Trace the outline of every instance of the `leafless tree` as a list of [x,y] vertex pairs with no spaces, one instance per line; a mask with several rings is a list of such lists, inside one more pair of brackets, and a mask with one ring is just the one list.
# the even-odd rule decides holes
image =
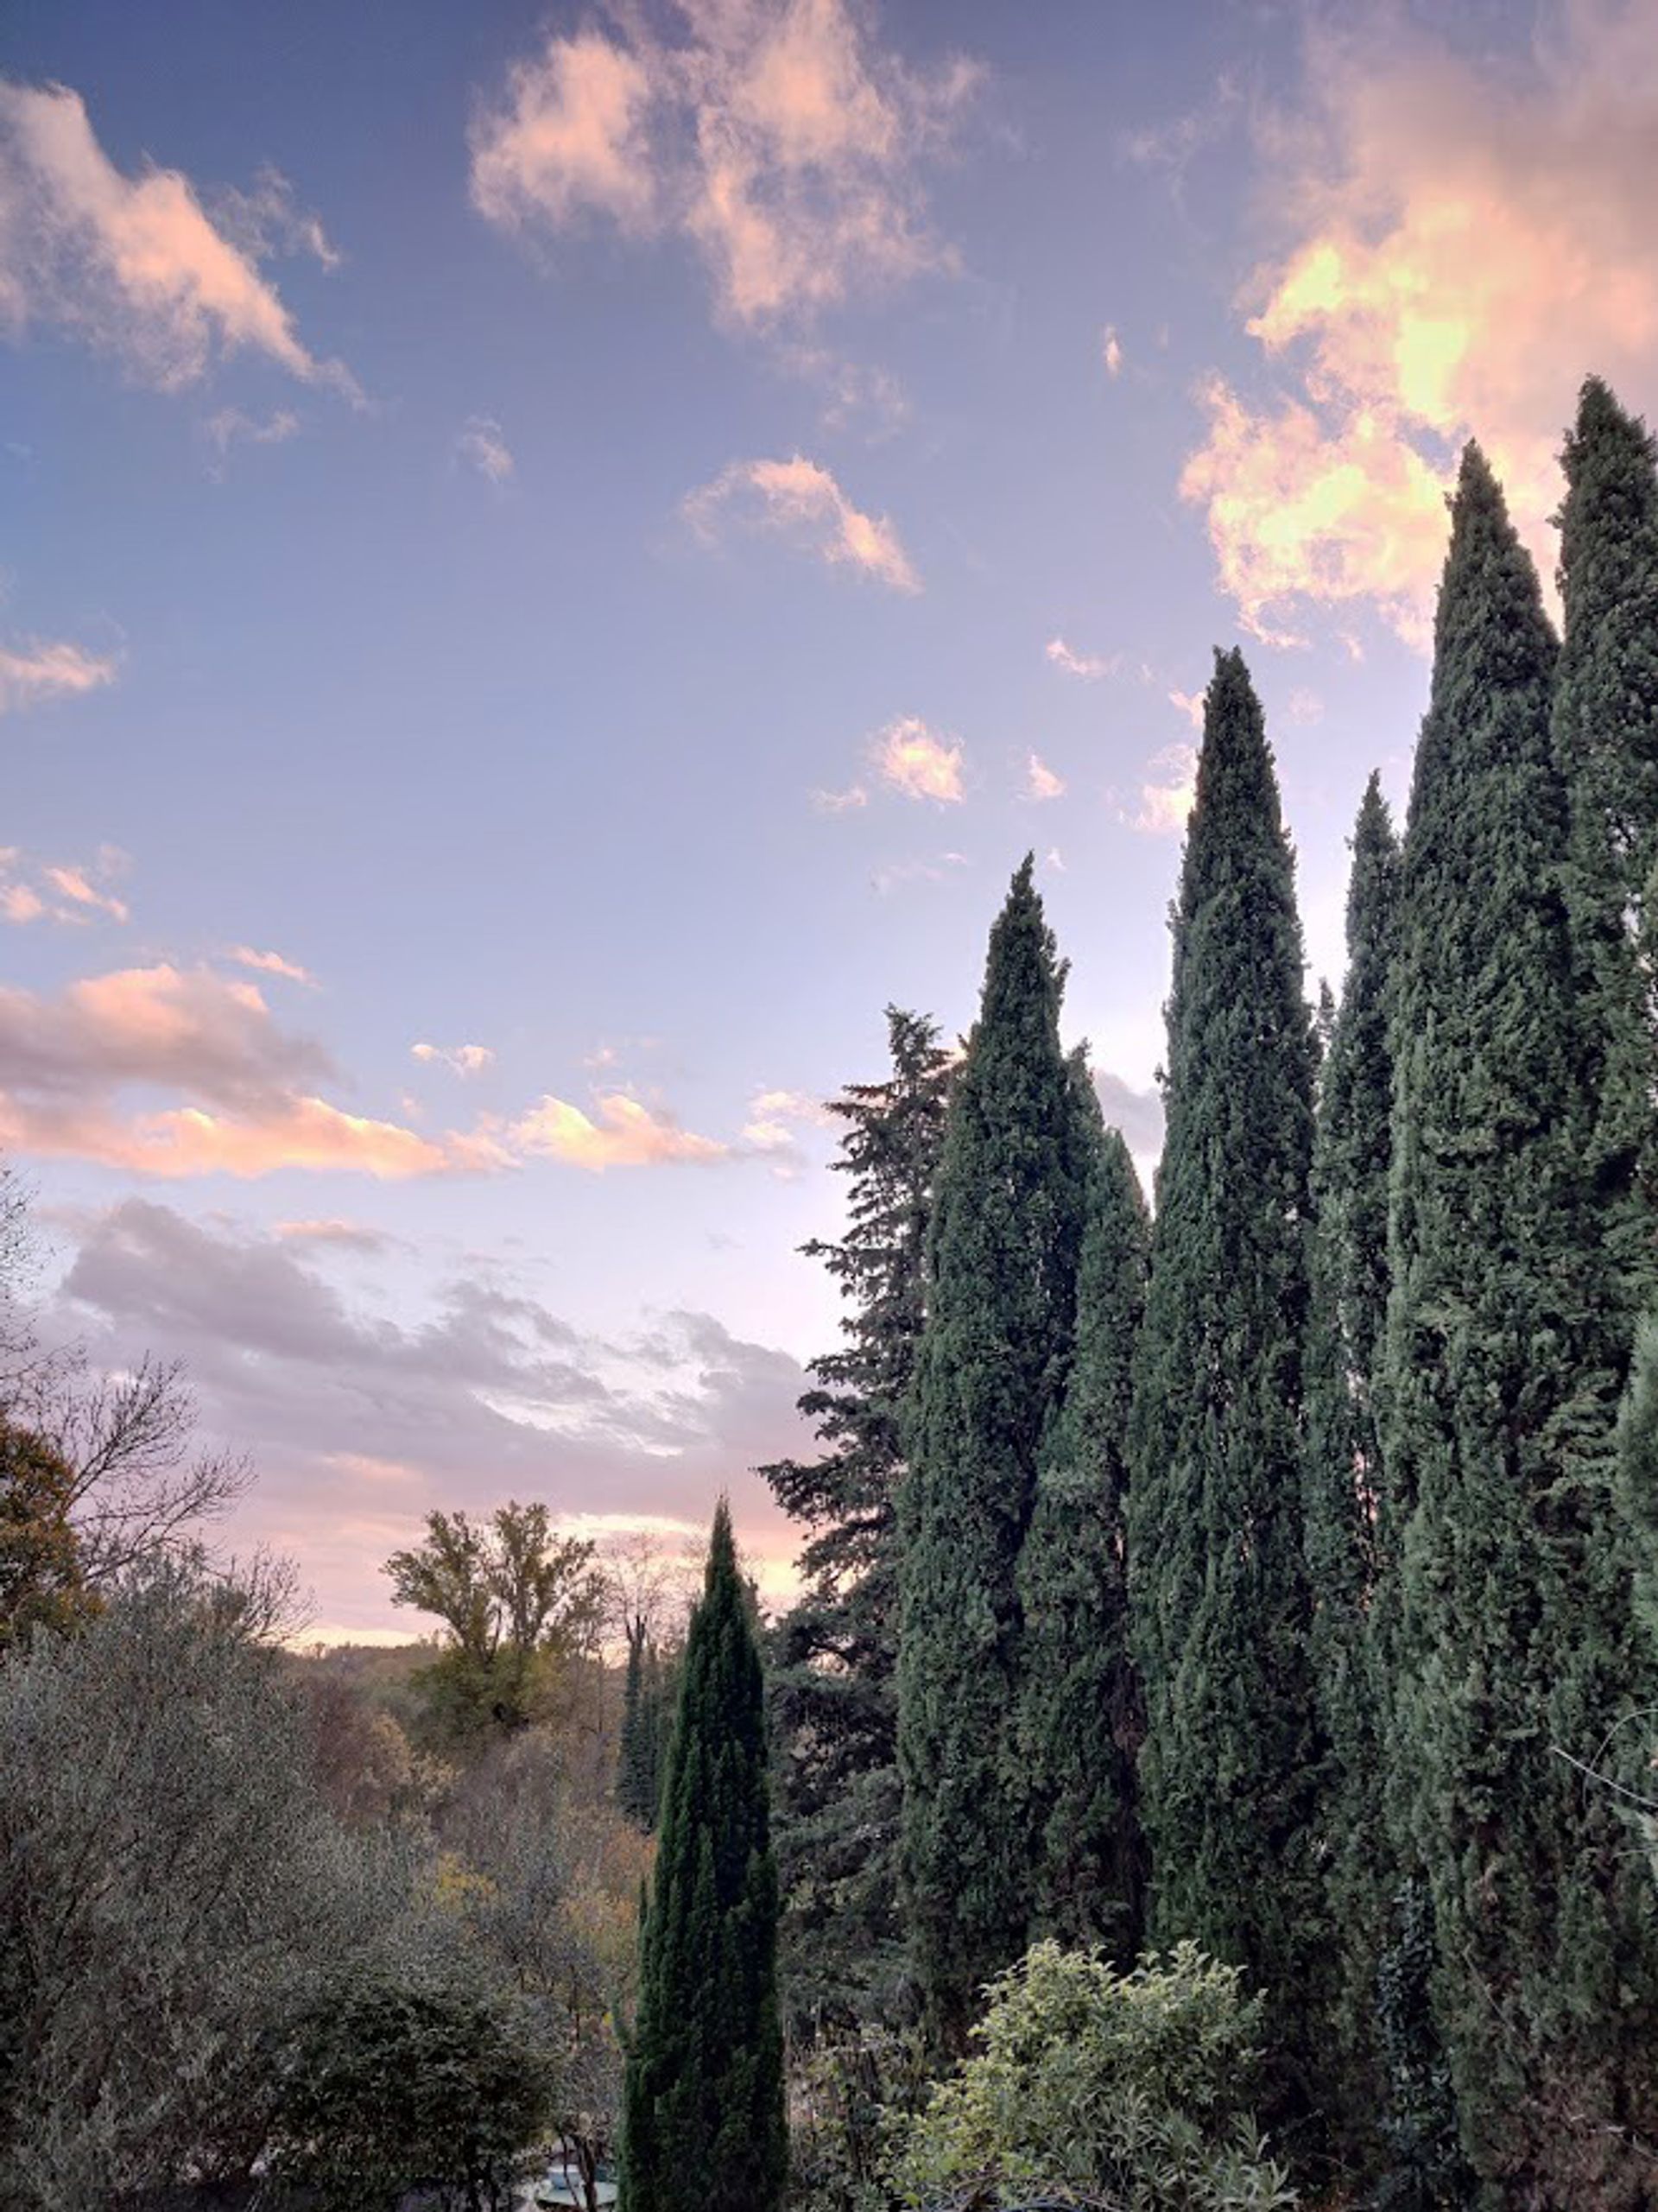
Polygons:
[[82,1575],[93,1588],[108,1588],[140,1561],[200,1541],[202,1525],[221,1518],[246,1492],[254,1476],[245,1456],[198,1444],[199,1410],[180,1363],[146,1356],[126,1372],[103,1373],[79,1342],[49,1345],[41,1340],[34,1293],[41,1267],[41,1240],[31,1214],[31,1194],[14,1168],[0,1163],[0,1419],[38,1434],[62,1457],[73,1475],[68,1510],[81,1545]]

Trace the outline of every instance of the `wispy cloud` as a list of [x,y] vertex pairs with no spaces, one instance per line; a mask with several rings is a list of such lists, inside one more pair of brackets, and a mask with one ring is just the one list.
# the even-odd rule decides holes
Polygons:
[[204,424],[205,434],[216,455],[215,473],[218,473],[233,445],[239,443],[266,447],[286,442],[298,434],[301,427],[299,416],[287,409],[277,409],[263,418],[252,416],[235,406],[218,409]]
[[1049,662],[1068,675],[1085,681],[1094,681],[1117,673],[1120,664],[1120,656],[1098,655],[1073,650],[1062,637],[1055,635],[1045,646],[1045,656]]
[[1185,744],[1165,747],[1147,764],[1146,776],[1139,789],[1137,805],[1132,811],[1124,810],[1123,818],[1139,833],[1155,836],[1178,835],[1183,832],[1194,800],[1198,758],[1196,749]]
[[1104,331],[1101,342],[1101,358],[1108,374],[1113,380],[1119,377],[1124,364],[1123,352],[1118,334],[1114,326],[1107,325]]
[[1063,795],[1066,788],[1064,779],[1047,766],[1033,751],[1028,757],[1026,796],[1033,801],[1042,802],[1055,799]]
[[300,339],[293,315],[260,267],[274,244],[275,207],[267,193],[263,218],[250,214],[254,200],[242,201],[243,242],[210,218],[191,181],[177,170],[150,167],[134,178],[117,170],[98,142],[80,94],[65,86],[33,87],[0,79],[0,202],[7,217],[0,233],[0,314],[19,332],[35,320],[67,330],[120,358],[134,377],[167,390],[199,382],[216,357],[244,351],[258,354],[303,383],[329,384],[356,398],[358,388],[342,364],[320,359]]
[[1478,434],[1505,480],[1516,518],[1550,571],[1546,519],[1558,501],[1560,428],[1585,366],[1649,393],[1658,365],[1658,263],[1651,255],[1652,146],[1658,130],[1658,6],[1654,0],[1578,0],[1544,10],[1539,34],[1518,69],[1402,21],[1315,17],[1300,113],[1275,119],[1260,149],[1286,245],[1247,288],[1248,323],[1284,396],[1256,401],[1218,377],[1202,389],[1207,434],[1185,470],[1184,491],[1204,508],[1224,586],[1257,634],[1294,637],[1312,611],[1368,606],[1408,640],[1424,645],[1446,533],[1441,495],[1462,439]]
[[492,1064],[496,1056],[492,1049],[478,1043],[465,1043],[453,1048],[442,1048],[429,1043],[421,1042],[411,1046],[411,1056],[422,1062],[444,1066],[452,1073],[463,1078],[480,1074]]
[[849,567],[902,593],[914,593],[922,589],[920,580],[889,517],[872,516],[856,507],[828,470],[797,453],[788,460],[757,460],[731,464],[713,480],[687,496],[681,510],[693,529],[706,542],[714,542],[727,522],[779,532],[813,552],[829,566]]
[[494,418],[485,415],[470,416],[457,440],[456,452],[460,460],[495,486],[503,486],[513,479],[516,466],[514,457],[505,440],[502,427]]
[[906,716],[895,720],[878,734],[871,748],[871,762],[883,781],[906,797],[950,804],[959,803],[965,799],[962,744],[935,734],[920,717]]
[[836,1125],[835,1117],[824,1104],[808,1093],[783,1087],[757,1091],[750,1100],[747,1120],[742,1132],[744,1143],[763,1152],[788,1153],[798,1148],[798,1131],[802,1127],[833,1128]]
[[0,714],[21,711],[54,699],[82,695],[113,682],[117,673],[117,662],[71,643],[23,640],[10,647],[0,646]]
[[246,969],[314,988],[316,979],[305,967],[273,950],[261,950],[244,945],[231,948],[228,958]]
[[876,869],[870,877],[871,887],[883,897],[895,889],[911,883],[934,883],[943,881],[968,865],[966,855],[952,850],[934,856],[914,856],[898,859]]
[[809,794],[810,802],[814,809],[821,813],[837,814],[865,808],[869,802],[867,789],[861,783],[855,783],[839,791],[814,788]]
[[611,1168],[684,1163],[711,1163],[730,1157],[730,1145],[687,1131],[668,1115],[623,1093],[603,1093],[593,1101],[592,1113],[552,1095],[544,1096],[537,1106],[511,1125],[506,1138],[514,1152],[550,1157],[598,1173]]
[[548,36],[540,51],[513,67],[503,94],[480,109],[471,132],[472,202],[487,219],[510,229],[562,231],[585,219],[606,217],[630,237],[677,236],[693,245],[706,266],[719,316],[737,326],[771,327],[956,261],[930,226],[922,179],[927,164],[944,149],[980,73],[959,58],[923,76],[880,45],[849,0],[680,0],[677,39],[658,34],[641,10],[614,8],[610,22]]
[[32,859],[16,847],[0,848],[0,919],[22,926],[42,919],[59,923],[85,923],[98,915],[123,925],[130,920],[130,907],[109,886],[124,872],[128,857],[116,847],[105,846],[93,862],[80,865],[49,864]]

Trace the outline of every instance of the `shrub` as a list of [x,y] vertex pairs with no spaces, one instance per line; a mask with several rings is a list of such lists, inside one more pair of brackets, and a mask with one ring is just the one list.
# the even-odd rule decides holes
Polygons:
[[1014,2206],[1039,2193],[1117,2212],[1271,2212],[1296,2202],[1281,2169],[1269,2160],[1248,2107],[1261,2000],[1244,1996],[1239,1970],[1215,1963],[1188,1943],[1120,1974],[1095,1952],[1070,1952],[1044,1942],[989,1987],[989,2008],[974,2037],[978,2047],[913,2121],[898,2126],[895,2177],[903,2202]]

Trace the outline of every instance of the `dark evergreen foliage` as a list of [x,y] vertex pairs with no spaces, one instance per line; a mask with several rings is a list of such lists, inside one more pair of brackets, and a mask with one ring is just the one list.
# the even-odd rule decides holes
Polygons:
[[962,2038],[981,1986],[1023,1949],[1032,1858],[1017,1758],[1020,1613],[1016,1566],[1035,1502],[1040,1455],[1068,1380],[1087,1186],[1070,1072],[1058,1037],[1062,973],[1026,859],[991,934],[981,1011],[952,1090],[928,1242],[928,1312],[918,1362],[909,1472],[902,1493],[902,1633],[898,1669],[898,1755],[903,1790],[901,1872],[915,1974],[933,2031],[947,2044]]
[[1373,1619],[1381,1538],[1389,1524],[1380,1461],[1375,1388],[1388,1296],[1387,1214],[1390,1152],[1391,1064],[1387,1039],[1387,984],[1397,901],[1399,846],[1376,776],[1370,777],[1357,818],[1347,911],[1347,975],[1339,1011],[1331,1022],[1319,1086],[1312,1182],[1316,1215],[1306,1379],[1305,1544],[1311,1608],[1307,1652],[1330,1763],[1321,1807],[1322,1854],[1338,1974],[1333,2023],[1341,2048],[1345,2133],[1368,2135],[1375,2111],[1372,2035],[1375,1980],[1391,1882],[1377,1841],[1382,1824],[1381,1715]]
[[661,1797],[662,1772],[670,1724],[669,1695],[672,1670],[649,1636],[648,1621],[633,1618],[626,1625],[628,1656],[624,1682],[623,1710],[619,1737],[616,1794],[618,1806],[635,1824],[649,1834],[655,1829]]
[[1576,425],[1566,441],[1560,577],[1566,624],[1554,696],[1553,738],[1571,804],[1569,876],[1581,997],[1592,1012],[1585,1039],[1592,1104],[1585,1135],[1598,1200],[1604,1206],[1631,1315],[1658,1299],[1658,1250],[1653,1239],[1655,1068],[1646,893],[1658,852],[1658,450],[1642,422],[1626,415],[1603,381],[1592,377],[1583,385]]
[[1135,1761],[1144,1726],[1141,1702],[1128,1648],[1125,1531],[1127,1439],[1134,1350],[1144,1303],[1150,1223],[1136,1174],[1120,1133],[1105,1130],[1085,1060],[1078,1054],[1072,1067],[1088,1176],[1087,1215],[1079,1264],[1074,1357],[1066,1398],[1042,1452],[1035,1505],[1019,1563],[1019,1594],[1023,1617],[1019,1746],[1035,1852],[1029,1896],[1031,1933],[1074,1944],[1104,1943],[1120,1962],[1130,1962],[1138,1947],[1144,1868],[1135,1806]]
[[1311,2043],[1325,1941],[1313,1857],[1314,1787],[1319,1755],[1306,1649],[1308,1613],[1301,1517],[1301,1340],[1308,1308],[1307,1243],[1314,1042],[1301,981],[1302,952],[1291,859],[1260,708],[1241,655],[1220,654],[1206,700],[1205,734],[1174,924],[1174,980],[1168,1008],[1167,1126],[1130,1433],[1129,1581],[1134,1645],[1144,1685],[1149,1729],[1140,1768],[1142,1815],[1152,1857],[1150,1936],[1160,1944],[1191,1937],[1269,1993],[1281,2063],[1302,2071]]
[[782,2201],[787,2164],[782,2041],[776,1984],[777,1878],[770,1842],[763,1679],[750,1599],[738,1570],[727,1505],[722,1499],[714,1521],[703,1597],[693,1618],[684,1657],[679,1708],[664,1779],[658,1849],[642,1936],[640,2007],[627,2059],[623,2133],[623,2212],[774,2212]]
[[799,1401],[825,1448],[815,1461],[779,1462],[761,1469],[786,1510],[810,1531],[798,1562],[805,1592],[779,1622],[772,1638],[772,1716],[776,1745],[778,1852],[784,1890],[783,1940],[791,2007],[802,2016],[859,2017],[888,2010],[902,1978],[902,1940],[897,1916],[896,1841],[900,1793],[895,1766],[897,1604],[896,1489],[904,1467],[902,1426],[925,1315],[925,1245],[952,1065],[931,1020],[893,1007],[887,1010],[891,1071],[882,1081],[850,1084],[830,1108],[845,1124],[837,1168],[848,1180],[845,1233],[838,1242],[814,1241],[804,1250],[825,1264],[849,1304],[841,1347],[812,1363],[813,1385]]
[[1658,2122],[1654,1950],[1647,1879],[1607,1799],[1589,1796],[1553,1749],[1589,1759],[1623,1712],[1654,1701],[1632,1631],[1628,1550],[1611,1505],[1611,1439],[1628,1354],[1627,1323],[1607,1239],[1611,1207],[1592,1174],[1595,1054],[1565,899],[1568,795],[1549,735],[1555,648],[1533,573],[1484,457],[1471,446],[1463,460],[1438,616],[1432,697],[1417,751],[1393,976],[1394,1152],[1383,1446],[1387,1491],[1404,1524],[1391,1686],[1389,1803],[1427,1882],[1439,1936],[1435,2004],[1452,2067],[1465,2149],[1479,2176],[1509,2202],[1631,2205],[1646,2201],[1651,2167],[1628,2131],[1651,2137]]

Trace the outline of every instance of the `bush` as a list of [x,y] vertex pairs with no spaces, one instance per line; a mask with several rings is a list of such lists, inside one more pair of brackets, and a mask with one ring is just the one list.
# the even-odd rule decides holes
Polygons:
[[286,2063],[276,2128],[275,2171],[307,2191],[317,2212],[391,2212],[408,2190],[425,2184],[473,2212],[509,2206],[522,2154],[540,2131],[547,2087],[519,2025],[503,2008],[468,1991],[368,1984],[334,1996],[301,2022]]
[[1216,1964],[1188,1943],[1122,1975],[1094,1952],[1069,1952],[1046,1942],[989,1987],[990,2008],[974,2036],[978,2048],[935,2093],[922,2114],[898,2128],[895,2177],[903,2202],[1013,2206],[1040,2194],[1119,2212],[1270,2212],[1295,2202],[1282,2170],[1269,2160],[1248,2107],[1261,2000],[1244,1997],[1238,1970]]

